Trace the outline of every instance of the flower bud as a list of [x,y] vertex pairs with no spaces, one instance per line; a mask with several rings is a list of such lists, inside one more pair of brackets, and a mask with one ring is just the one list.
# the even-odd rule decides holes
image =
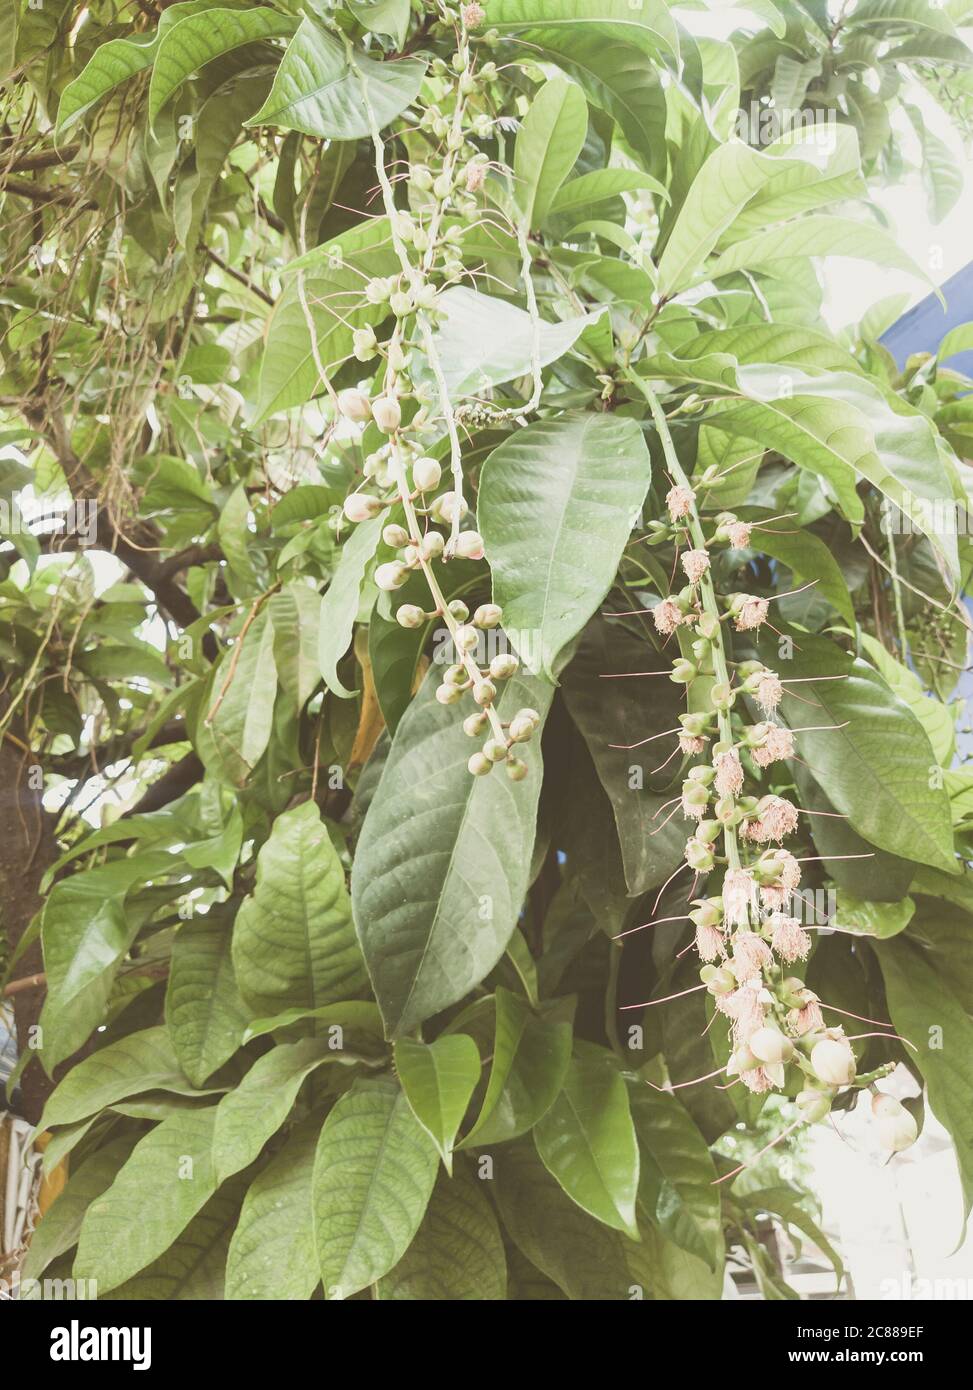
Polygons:
[[420,548],[421,554],[425,559],[430,560],[441,556],[445,544],[444,539],[440,533],[435,531],[429,531],[423,536]]
[[750,1049],[761,1062],[773,1064],[786,1062],[793,1056],[794,1048],[789,1039],[776,1027],[766,1026],[756,1030],[748,1040]]
[[722,901],[719,897],[700,900],[694,900],[699,905],[688,915],[695,925],[712,928],[720,928],[723,920],[723,912]]
[[409,577],[408,567],[397,561],[379,565],[375,572],[375,584],[384,591],[391,591],[401,587]]
[[482,776],[491,772],[494,764],[487,758],[483,752],[476,752],[469,759],[467,764],[469,772],[475,776]]
[[401,525],[389,524],[383,529],[382,537],[385,544],[395,549],[402,548],[409,543],[409,534]]
[[501,622],[503,614],[500,606],[492,603],[479,605],[473,615],[473,624],[479,628],[486,629],[495,628]]
[[805,1089],[800,1092],[796,1098],[796,1103],[804,1119],[809,1123],[817,1123],[827,1118],[830,1113],[832,1101],[832,1093]]
[[467,680],[467,674],[465,668],[459,664],[452,664],[445,669],[442,678],[443,682],[447,684],[464,685]]
[[401,422],[401,409],[397,400],[393,397],[385,396],[376,399],[372,404],[371,413],[374,420],[379,429],[386,433],[391,433],[398,429]]
[[685,658],[679,658],[674,662],[670,678],[674,683],[689,684],[694,680],[698,673],[696,666]]
[[473,691],[473,698],[478,704],[485,705],[491,705],[497,696],[497,689],[494,683],[488,678],[474,684]]
[[526,719],[521,715],[517,715],[510,723],[508,730],[508,736],[512,742],[528,742],[533,736],[536,726],[532,720]]
[[462,725],[464,733],[471,737],[476,737],[480,735],[486,727],[488,723],[488,716],[483,710],[470,715],[464,720]]
[[380,277],[375,277],[367,282],[365,289],[366,299],[373,304],[381,304],[388,300],[394,284],[393,280]]
[[713,971],[704,982],[709,993],[717,997],[732,993],[737,987],[736,977],[728,967],[703,967]]
[[714,865],[714,856],[712,848],[708,845],[701,842],[692,836],[687,842],[685,849],[685,858],[690,867],[697,873],[707,873],[711,871]]
[[413,485],[419,492],[423,493],[431,491],[438,487],[441,480],[442,472],[440,464],[434,459],[430,457],[421,457],[412,465],[412,477]]
[[409,629],[417,629],[425,623],[425,611],[416,605],[404,604],[396,612],[396,621],[403,627]]
[[462,698],[463,692],[459,686],[447,684],[444,684],[437,687],[435,694],[437,700],[440,704],[448,706],[453,704]]
[[370,327],[353,330],[353,349],[355,357],[361,361],[366,361],[376,354],[377,342],[374,330]]
[[398,318],[403,318],[412,312],[414,305],[411,293],[404,291],[396,291],[390,297],[389,304],[393,313]]
[[469,610],[466,604],[459,600],[453,600],[448,605],[448,610],[452,617],[458,622],[465,623],[469,616]]
[[856,1073],[856,1061],[850,1045],[845,1039],[826,1038],[815,1044],[811,1051],[810,1060],[812,1069],[817,1077],[826,1084],[832,1086],[848,1085],[854,1081]]
[[896,1117],[904,1108],[898,1100],[887,1092],[876,1091],[871,1100],[871,1109],[875,1118]]
[[698,822],[695,834],[696,838],[706,844],[714,844],[724,828],[719,821],[711,819],[703,819]]
[[518,781],[522,780],[526,777],[528,770],[528,765],[522,760],[517,758],[509,757],[506,764],[506,770],[508,778],[513,781]]
[[516,717],[529,720],[533,724],[535,728],[540,724],[540,715],[536,710],[529,707],[524,707],[517,711]]
[[479,533],[473,530],[463,532],[457,537],[455,545],[455,553],[458,557],[473,560],[483,559],[484,551],[484,546],[482,538]]
[[917,1121],[905,1108],[900,1106],[898,1115],[881,1115],[876,1123],[879,1141],[882,1147],[893,1152],[901,1152],[915,1143],[918,1133]]
[[433,178],[433,174],[427,166],[419,164],[412,167],[409,177],[409,182],[417,189],[421,191],[427,192],[432,188]]
[[442,522],[451,523],[457,514],[460,520],[465,516],[468,510],[468,505],[462,496],[453,491],[448,491],[435,499],[430,508],[432,516]]
[[505,680],[510,678],[517,672],[519,665],[517,658],[511,653],[499,653],[490,660],[489,669],[491,677],[497,680]]
[[341,391],[337,397],[337,407],[339,411],[345,418],[355,422],[362,422],[368,419],[371,413],[369,400],[363,393],[355,388],[348,388]]
[[461,625],[457,629],[454,635],[454,643],[459,650],[468,652],[474,650],[478,644],[479,638],[476,629],[471,626]]
[[482,750],[484,754],[493,764],[504,760],[507,755],[507,747],[502,741],[495,739],[489,739],[484,745]]
[[370,519],[376,516],[382,511],[385,504],[378,498],[368,493],[353,493],[343,502],[343,511],[346,518],[353,523],[359,523]]
[[728,684],[720,682],[712,686],[710,692],[710,703],[716,710],[728,710],[732,708],[735,702],[736,693]]

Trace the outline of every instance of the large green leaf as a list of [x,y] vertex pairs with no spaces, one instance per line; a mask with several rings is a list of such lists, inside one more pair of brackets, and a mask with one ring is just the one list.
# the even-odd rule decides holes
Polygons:
[[[854,608],[845,577],[827,545],[815,534],[801,527],[783,528],[771,526],[753,531],[751,539],[752,548],[783,562],[801,582],[813,581],[816,586],[816,593],[829,602],[849,624],[855,625]],[[752,522],[769,521],[774,515],[764,509],[744,507],[737,510],[740,518]]]
[[[601,617],[590,622],[564,675],[564,696],[569,712],[588,745],[598,776],[612,803],[628,893],[641,894],[665,880],[682,859],[687,833],[685,820],[678,815],[666,824],[665,806],[672,794],[663,774],[663,790],[652,791],[652,771],[665,761],[674,744],[675,734],[667,742],[653,736],[676,728],[685,703],[681,690],[667,679],[672,663],[643,641]],[[637,748],[624,746],[654,739]]]
[[388,305],[372,305],[361,292],[365,280],[377,276],[389,276],[399,268],[386,219],[377,217],[358,224],[286,267],[291,277],[269,320],[256,407],[257,423],[276,413],[303,404],[325,388],[319,377],[301,297],[298,271],[303,269],[304,295],[314,327],[320,361],[328,370],[351,355],[354,329],[379,323],[388,314]]
[[403,1092],[392,1078],[385,1077],[357,1083],[336,1102],[321,1131],[313,1173],[313,1222],[325,1299],[341,1300],[376,1282],[396,1266],[418,1231],[434,1187],[438,1165],[436,1146],[416,1119]]
[[273,727],[274,707],[277,689],[277,675],[273,652],[274,632],[267,610],[262,609],[245,635],[238,636],[239,652],[227,653],[215,676],[215,691],[219,703],[209,728],[226,779],[237,787],[243,786],[267,748]]
[[210,1093],[198,1091],[181,1071],[167,1029],[159,1026],[126,1035],[78,1062],[59,1083],[48,1101],[42,1118],[44,1128],[69,1124],[87,1117],[119,1100],[149,1091],[160,1090],[187,1096]]
[[147,1301],[220,1301],[224,1298],[227,1251],[239,1213],[243,1186],[239,1179],[224,1186],[212,1196],[166,1251],[140,1272],[102,1297],[111,1300],[140,1302]]
[[319,618],[318,659],[321,673],[328,688],[341,698],[348,698],[356,692],[346,690],[337,673],[337,664],[346,651],[351,640],[358,611],[362,583],[378,548],[387,519],[383,513],[357,525],[342,549],[337,567],[321,604]]
[[185,81],[207,63],[227,52],[253,41],[290,36],[297,26],[297,20],[268,7],[257,6],[246,10],[212,7],[183,19],[163,32],[156,51],[149,90],[148,117],[151,126],[166,103]]
[[185,1110],[158,1125],[138,1143],[109,1189],[90,1206],[83,1222],[74,1269],[74,1277],[97,1280],[100,1294],[116,1288],[163,1254],[210,1198],[217,1185],[210,1154],[216,1109]]
[[507,1273],[503,1242],[494,1214],[480,1181],[463,1168],[450,1178],[441,1172],[420,1229],[406,1252],[392,1271],[377,1282],[374,1296],[380,1300],[443,1301],[503,1300],[506,1295]]
[[254,1162],[265,1144],[286,1121],[302,1084],[308,1075],[324,1062],[342,1058],[343,1052],[332,1050],[326,1038],[304,1038],[297,1042],[280,1044],[259,1058],[240,1083],[223,1098],[217,1107],[213,1138],[213,1163],[218,1183]]
[[268,1165],[258,1174],[248,1190],[228,1252],[226,1274],[226,1298],[233,1300],[308,1300],[321,1279],[311,1223],[313,1166],[321,1125],[320,1117],[312,1115],[293,1131]]
[[89,1156],[70,1176],[62,1191],[33,1232],[22,1269],[22,1276],[25,1280],[39,1277],[51,1261],[72,1248],[76,1244],[88,1207],[110,1187],[122,1165],[130,1154],[134,1141],[130,1135],[113,1140]]
[[567,1196],[542,1163],[532,1143],[526,1138],[500,1147],[494,1156],[496,1199],[506,1231],[521,1253],[571,1299],[582,1301],[612,1301],[630,1298],[632,1279],[622,1248],[631,1242],[591,1216]]
[[[389,1036],[398,1037],[469,993],[498,962],[514,929],[528,881],[541,774],[539,738],[523,746],[529,774],[514,784],[500,767],[487,777],[471,777],[466,766],[472,748],[454,711],[434,699],[435,667],[398,727],[379,786],[368,810],[355,856],[352,885],[355,924]],[[501,719],[508,721],[519,708],[532,707],[545,716],[553,691],[546,683],[519,675],[509,680],[497,704]]]
[[382,63],[358,51],[351,63],[342,42],[316,20],[306,16],[286,50],[271,91],[262,108],[249,120],[248,125],[269,124],[324,139],[351,140],[370,134],[369,106],[379,129],[387,125],[417,97],[425,71],[425,62],[414,58]]
[[170,1037],[181,1067],[194,1084],[201,1086],[241,1046],[247,1015],[236,986],[231,959],[232,929],[226,921],[204,915],[182,925],[174,938],[166,998],[166,1017]]
[[912,898],[907,896],[898,902],[884,902],[862,899],[842,889],[838,893],[834,915],[829,919],[829,925],[835,930],[853,935],[870,936],[883,939],[896,935],[907,927],[915,912],[915,904]]
[[528,230],[541,225],[560,186],[571,171],[584,144],[588,121],[587,104],[581,91],[575,84],[558,77],[549,80],[536,94],[518,132],[514,149],[514,194]]
[[933,696],[926,694],[918,676],[898,661],[874,638],[867,633],[859,632],[859,640],[866,654],[890,687],[911,709],[927,733],[937,760],[945,768],[952,762],[955,745],[955,725],[953,712]]
[[663,1094],[645,1085],[633,1084],[630,1093],[631,1113],[637,1135],[641,1159],[639,1201],[648,1217],[679,1247],[701,1258],[714,1271],[722,1268],[724,1246],[720,1196],[715,1184],[717,1174],[708,1146],[685,1108],[675,1096]]
[[783,680],[829,676],[842,677],[801,685],[802,701],[786,693],[778,711],[790,727],[813,730],[796,734],[796,746],[835,809],[847,817],[850,827],[874,845],[893,854],[951,872],[957,872],[948,794],[929,774],[938,765],[926,733],[912,712],[867,663],[847,657],[833,642],[803,633],[795,634],[793,656],[781,662],[774,646],[764,643],[767,662],[780,671]]
[[[881,943],[876,951],[883,974],[891,1016],[897,1032],[911,1042],[917,1050],[914,1057],[926,1081],[931,1109],[953,1138],[963,1186],[965,1215],[973,1206],[973,1021],[954,989],[953,976],[958,966],[954,960],[941,960],[903,935]],[[970,998],[971,982],[967,976],[961,981],[966,998]]]
[[669,198],[664,186],[650,175],[638,170],[608,168],[593,170],[563,183],[553,197],[548,210],[551,216],[566,215],[587,215],[590,209],[599,202],[617,197],[620,193],[648,190],[663,198]]
[[651,460],[639,425],[631,419],[603,413],[578,416],[565,415],[535,423],[513,435],[490,454],[482,473],[477,516],[493,575],[495,600],[503,607],[505,629],[524,657],[532,655],[526,643],[539,644],[533,660],[553,680],[559,654],[584,625],[608,591],[650,482]]
[[[481,395],[492,387],[530,373],[535,344],[534,324],[529,314],[517,305],[463,286],[451,286],[439,296],[437,307],[441,314],[434,341],[450,397],[454,400],[468,394]],[[598,315],[584,314],[554,323],[544,320],[539,321],[536,346],[539,365],[544,366],[562,357]]]
[[480,1075],[481,1066],[479,1052],[474,1039],[463,1033],[446,1034],[429,1044],[405,1038],[399,1040],[394,1047],[395,1067],[401,1084],[414,1114],[436,1145],[448,1172],[452,1171],[452,1150],[455,1138]]
[[872,222],[861,222],[828,214],[812,214],[736,241],[709,265],[708,272],[714,279],[743,269],[767,271],[782,277],[788,276],[793,260],[809,257],[841,257],[863,260],[904,271],[930,283],[927,275],[901,247],[897,240]]
[[544,1164],[575,1203],[606,1224],[639,1240],[635,1209],[639,1180],[639,1154],[626,1085],[612,1058],[588,1046],[569,1065],[563,1090],[534,1129],[535,1145]]
[[498,985],[495,995],[495,1031],[490,1076],[477,1120],[460,1147],[481,1147],[513,1139],[531,1129],[550,1108],[563,1086],[570,1060],[573,1030],[569,1020],[536,1012],[525,999]]
[[255,891],[241,906],[234,925],[232,957],[239,990],[254,1012],[271,1014],[290,1007],[312,1009],[357,995],[365,983],[363,964],[352,926],[350,905],[341,864],[315,802],[307,801],[277,817],[269,839],[258,854]]

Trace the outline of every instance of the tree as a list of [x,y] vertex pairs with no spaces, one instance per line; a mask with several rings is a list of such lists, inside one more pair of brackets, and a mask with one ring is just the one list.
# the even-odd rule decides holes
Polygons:
[[921,132],[939,210],[956,178],[918,117],[905,79],[932,81],[965,120],[965,6],[759,4],[767,26],[720,44],[691,37],[660,0],[496,0],[457,8],[395,0],[255,6],[178,4],[6,6],[5,221],[3,528],[0,856],[26,1111],[53,1132],[47,1161],[70,1158],[72,1202],[56,1202],[34,1235],[25,1271],[66,1270],[130,1297],[627,1298],[718,1298],[727,1242],[748,1249],[769,1297],[781,1289],[755,1238],[761,1212],[813,1235],[813,1208],[800,1190],[749,1188],[715,1146],[738,1123],[788,1136],[871,1093],[878,1138],[892,1152],[912,1141],[921,1118],[875,1085],[902,1062],[953,1135],[968,1197],[973,1189],[968,771],[954,767],[953,689],[966,657],[969,542],[943,519],[966,514],[966,382],[941,364],[969,335],[899,373],[867,325],[844,345],[824,328],[815,259],[838,253],[922,272],[873,214],[866,181],[893,173],[888,114],[897,100]]

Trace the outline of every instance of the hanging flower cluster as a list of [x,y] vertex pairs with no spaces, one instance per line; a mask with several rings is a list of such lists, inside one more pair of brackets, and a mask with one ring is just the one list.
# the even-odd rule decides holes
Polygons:
[[[433,70],[442,83],[441,104],[425,107],[420,124],[430,144],[431,163],[410,166],[410,183],[424,198],[415,212],[397,210],[385,166],[384,147],[371,111],[376,164],[400,272],[392,277],[375,277],[363,285],[364,300],[374,305],[387,304],[395,323],[389,337],[381,344],[371,326],[354,331],[354,352],[361,362],[384,359],[381,391],[372,397],[353,387],[342,391],[333,400],[338,414],[357,424],[373,423],[388,439],[365,458],[363,487],[344,500],[344,516],[354,524],[373,519],[394,504],[402,505],[406,526],[392,523],[383,528],[383,540],[398,553],[396,559],[376,567],[377,587],[394,592],[418,569],[427,580],[432,607],[400,604],[395,617],[404,628],[418,629],[432,619],[442,619],[450,634],[455,661],[445,669],[436,697],[442,705],[452,705],[468,694],[479,709],[464,720],[463,729],[470,737],[489,736],[467,762],[471,774],[482,777],[504,762],[509,778],[520,781],[529,770],[515,748],[533,738],[541,718],[532,708],[522,708],[505,724],[494,707],[500,683],[516,674],[519,664],[513,653],[498,653],[483,666],[476,659],[482,631],[498,627],[503,615],[498,604],[482,604],[472,614],[461,600],[446,601],[432,562],[484,558],[483,537],[464,525],[470,511],[463,494],[463,472],[457,420],[434,338],[440,290],[463,277],[460,242],[480,211],[476,196],[483,186],[489,164],[472,139],[489,134],[493,121],[482,105],[498,71],[491,61],[477,67],[470,52],[469,31],[483,24],[484,12],[476,3],[463,6],[456,52],[450,66],[438,59]],[[443,468],[428,452],[431,440],[449,440],[452,487],[442,492]]]
[[[707,538],[696,505],[696,497],[671,451],[666,453],[675,481],[666,498],[670,524],[663,533],[678,542],[689,539],[678,560],[688,585],[662,598],[651,612],[657,632],[666,639],[685,628],[693,656],[676,658],[669,678],[687,687],[705,677],[709,708],[680,715],[679,747],[684,756],[707,759],[691,766],[683,782],[678,807],[692,826],[683,857],[697,877],[722,869],[722,887],[717,895],[694,899],[689,916],[695,927],[695,947],[701,961],[700,978],[728,1026],[732,1050],[726,1073],[756,1094],[793,1089],[787,1068],[797,1068],[803,1083],[796,1099],[801,1119],[813,1122],[826,1118],[840,1089],[870,1087],[893,1068],[890,1063],[867,1075],[858,1075],[855,1054],[843,1028],[826,1023],[822,1002],[794,970],[810,953],[812,941],[792,907],[801,881],[801,863],[784,844],[798,830],[798,808],[783,795],[752,795],[747,789],[765,768],[794,756],[794,733],[775,718],[786,683],[759,660],[737,663],[730,678],[724,631],[757,632],[768,619],[769,599],[745,593],[718,596],[713,583],[711,559],[717,548],[743,549],[751,543],[751,526],[728,512],[718,514]],[[893,1152],[910,1146],[918,1133],[914,1118],[893,1096],[876,1091],[872,1099],[880,1142]],[[765,717],[751,723],[745,712],[745,697]]]

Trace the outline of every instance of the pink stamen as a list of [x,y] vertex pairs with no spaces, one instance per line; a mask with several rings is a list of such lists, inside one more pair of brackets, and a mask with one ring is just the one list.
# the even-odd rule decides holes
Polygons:
[[653,920],[626,930],[612,937],[611,940],[618,940],[631,934],[656,925],[669,922],[690,920],[688,915],[680,915],[676,916],[671,916]]
[[706,988],[706,984],[701,984],[677,993],[655,1000],[647,1001],[643,1003],[621,1006],[621,1011],[647,1007],[677,999]]
[[682,728],[674,728],[649,737],[629,745],[621,745],[609,744],[609,748],[629,751],[638,748],[657,739],[675,734],[679,734]]
[[746,1169],[753,1166],[762,1156],[788,1136],[795,1129],[805,1121],[802,1115],[764,1147],[747,1162],[743,1163],[722,1177],[713,1181],[710,1185],[719,1185],[733,1178]]
[[668,1086],[659,1086],[650,1081],[646,1080],[646,1083],[654,1089],[660,1092],[668,1092],[694,1085],[709,1080],[718,1075],[723,1074],[724,1068],[718,1068],[718,1069],[704,1076],[688,1081]]

